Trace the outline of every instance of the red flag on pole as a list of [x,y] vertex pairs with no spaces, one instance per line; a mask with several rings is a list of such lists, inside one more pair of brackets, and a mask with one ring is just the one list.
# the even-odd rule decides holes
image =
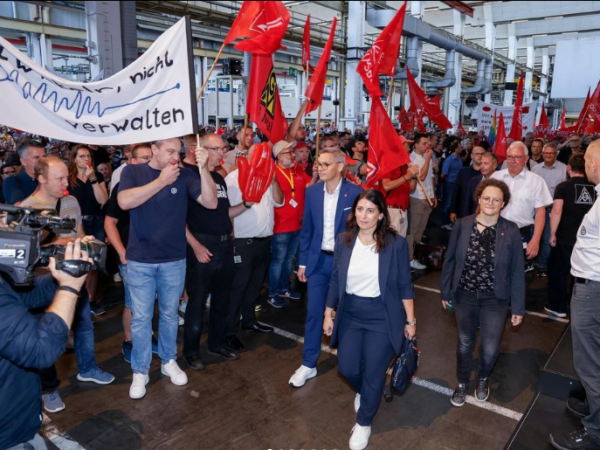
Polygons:
[[310,64],[311,55],[310,57],[310,15],[308,15],[305,24],[303,36],[302,49],[302,66],[310,72],[314,72],[314,68]]
[[521,141],[523,136],[522,135],[523,131],[522,120],[522,110],[524,90],[524,73],[522,70],[518,84],[517,95],[514,110],[512,123],[511,127],[511,131],[509,137],[515,141]]
[[246,111],[249,115],[250,119],[263,133],[271,142],[275,143],[285,138],[288,125],[282,110],[275,73],[274,74],[272,55],[255,54],[252,58],[247,100],[247,104]]
[[374,186],[376,182],[392,171],[410,163],[410,158],[406,152],[398,135],[384,106],[379,97],[373,97],[372,102],[369,125],[368,156],[368,164],[367,185],[370,187]]
[[542,103],[540,118],[538,126],[535,129],[535,138],[542,138],[546,136],[550,127],[550,125],[545,108],[545,103]]
[[506,158],[507,154],[507,150],[508,146],[503,114],[500,113],[494,151],[497,157],[500,166]]
[[327,72],[327,65],[329,61],[337,22],[337,18],[334,17],[329,37],[322,54],[306,89],[305,96],[310,100],[305,112],[305,116],[319,107],[322,102],[326,76]]
[[582,109],[579,115],[576,125],[576,132],[579,133],[586,127],[588,120],[588,110],[590,102],[590,95],[592,89],[588,88],[588,92]]
[[566,131],[567,127],[566,126],[566,110],[564,106],[563,107],[561,117],[560,130],[562,131]]
[[586,110],[586,118],[588,121],[593,118],[593,124],[594,130],[599,131],[600,129],[600,81],[597,86],[588,103]]
[[407,2],[405,1],[392,20],[383,30],[371,48],[365,54],[359,63],[356,70],[360,74],[367,89],[371,97],[380,97],[384,96],[380,88],[379,81],[379,74],[393,76],[397,61],[400,47],[400,40],[402,32]]
[[412,122],[408,114],[403,106],[400,111],[398,116],[398,120],[400,123],[400,127],[402,131],[411,132],[412,130]]
[[441,111],[438,100],[429,98],[421,89],[416,82],[409,69],[407,67],[407,78],[411,105],[410,108],[420,109],[425,111],[430,120],[434,123],[443,131],[450,129],[452,125],[448,119]]
[[228,34],[225,39],[224,44],[228,44],[239,38],[249,38],[236,44],[235,48],[241,51],[257,54],[271,55],[277,50],[283,48],[281,42],[286,32],[288,24],[290,20],[290,15],[282,1],[244,1],[232,26]]
[[457,130],[461,132],[463,135],[467,135],[467,133],[462,124],[462,123],[459,122],[457,128]]
[[415,115],[416,119],[416,130],[421,133],[426,133],[427,131],[423,119],[425,112],[422,108],[420,112],[420,113]]

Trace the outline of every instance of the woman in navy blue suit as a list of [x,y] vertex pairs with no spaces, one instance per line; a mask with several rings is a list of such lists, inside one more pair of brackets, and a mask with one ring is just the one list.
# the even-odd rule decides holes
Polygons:
[[[383,391],[386,370],[394,353],[399,353],[405,337],[412,339],[416,332],[416,323],[413,301],[414,296],[410,272],[408,247],[405,238],[398,236],[391,226],[384,196],[379,191],[367,190],[359,194],[354,203],[345,231],[336,240],[333,269],[323,327],[324,334],[332,336],[330,346],[338,345],[338,370],[356,392],[354,405],[357,418],[350,441],[350,450],[361,450],[367,446],[371,432],[371,423],[379,405]],[[336,309],[335,325],[332,316]]]

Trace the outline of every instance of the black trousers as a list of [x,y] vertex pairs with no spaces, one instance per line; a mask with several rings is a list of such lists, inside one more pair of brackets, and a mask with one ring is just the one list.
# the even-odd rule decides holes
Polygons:
[[223,239],[218,236],[194,235],[213,255],[208,263],[200,263],[189,245],[187,249],[186,286],[189,298],[185,315],[183,355],[190,358],[199,358],[200,342],[204,316],[204,309],[208,295],[211,294],[211,298],[208,333],[208,349],[215,352],[223,349],[229,317],[230,305],[230,295],[234,268],[233,253],[233,237],[228,237]]
[[548,302],[547,306],[550,310],[561,313],[566,313],[568,301],[570,298],[572,287],[569,276],[571,267],[570,260],[574,245],[557,242],[557,245],[551,249],[548,267]]
[[230,306],[229,321],[226,334],[228,337],[235,336],[240,326],[240,315],[242,327],[252,327],[256,322],[255,309],[269,266],[271,247],[271,237],[263,238],[235,239],[235,251],[241,258],[241,263],[234,264],[235,268],[230,298]]

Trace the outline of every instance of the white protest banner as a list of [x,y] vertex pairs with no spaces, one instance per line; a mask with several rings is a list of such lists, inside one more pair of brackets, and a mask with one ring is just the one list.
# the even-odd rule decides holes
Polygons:
[[37,64],[4,39],[0,37],[0,96],[2,103],[0,110],[0,124],[51,138],[77,143],[104,145],[120,145],[138,142],[145,142],[197,133],[197,117],[190,37],[191,33],[189,18],[184,17],[160,36],[147,51],[129,66],[107,79],[86,83],[75,82],[63,79]]
[[[495,112],[498,121],[501,113],[502,113],[504,119],[507,137],[509,135],[512,125],[512,121],[514,110],[514,106],[508,106],[508,107],[489,104],[482,101],[478,101],[477,115],[479,131],[483,130],[486,137],[489,133],[489,132]],[[529,104],[524,104],[522,110],[523,133],[534,132],[535,130],[535,118],[537,105],[537,101]]]

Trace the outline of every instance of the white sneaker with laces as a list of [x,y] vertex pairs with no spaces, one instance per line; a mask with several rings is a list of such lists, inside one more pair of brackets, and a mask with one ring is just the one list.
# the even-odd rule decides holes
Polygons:
[[149,382],[149,378],[148,374],[134,373],[133,376],[133,380],[130,388],[129,395],[131,399],[140,399],[144,397],[146,393],[146,386]]
[[293,374],[289,381],[289,385],[296,388],[302,387],[308,379],[314,378],[317,374],[316,368],[309,368],[303,365]]
[[410,261],[410,267],[416,270],[424,270],[428,267],[419,262],[418,260],[414,259]]
[[360,403],[361,397],[360,393],[357,393],[355,398],[354,401],[354,408],[356,414],[360,408]]
[[182,386],[187,384],[188,380],[187,376],[184,371],[180,369],[176,361],[174,359],[165,364],[161,364],[161,373],[166,376],[170,377],[172,383],[176,385]]
[[349,442],[349,446],[351,450],[361,450],[365,449],[368,445],[371,433],[371,426],[361,426],[356,423],[352,430],[352,435]]

